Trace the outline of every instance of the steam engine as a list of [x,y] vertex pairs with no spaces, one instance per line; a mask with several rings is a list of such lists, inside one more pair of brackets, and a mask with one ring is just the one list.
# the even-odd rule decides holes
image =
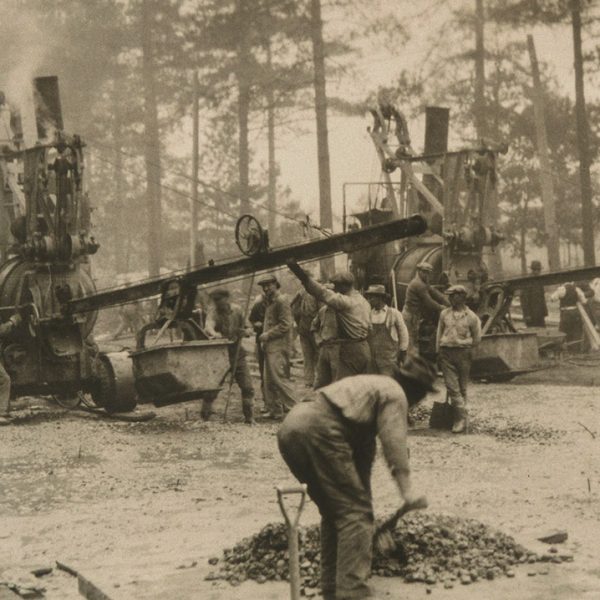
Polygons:
[[96,317],[94,312],[76,316],[61,316],[61,307],[67,300],[89,294],[95,290],[90,271],[89,257],[97,251],[98,245],[90,234],[90,207],[84,184],[84,144],[78,136],[67,136],[63,132],[58,83],[54,76],[35,79],[33,95],[38,143],[25,148],[18,114],[4,103],[0,110],[4,126],[0,133],[0,315],[4,321],[17,311],[23,318],[22,324],[9,338],[2,340],[1,352],[16,394],[68,394],[80,391],[92,391],[98,382],[94,367],[96,353],[91,334]]

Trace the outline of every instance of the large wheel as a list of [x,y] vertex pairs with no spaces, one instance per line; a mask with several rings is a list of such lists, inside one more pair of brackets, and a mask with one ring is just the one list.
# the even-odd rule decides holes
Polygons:
[[92,398],[95,404],[110,413],[127,412],[134,410],[137,404],[137,399],[134,386],[131,360],[125,352],[108,354],[101,353],[97,356],[94,366],[95,376],[91,392]]
[[265,242],[264,244],[265,234],[260,224],[256,218],[251,215],[243,215],[237,220],[235,231],[235,237],[236,243],[244,255],[249,256],[255,255],[264,250]]

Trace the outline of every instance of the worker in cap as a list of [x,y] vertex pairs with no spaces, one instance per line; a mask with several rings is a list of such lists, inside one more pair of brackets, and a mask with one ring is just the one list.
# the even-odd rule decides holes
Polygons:
[[371,307],[370,315],[371,329],[369,337],[369,343],[371,351],[371,360],[372,372],[380,374],[391,375],[398,364],[404,360],[408,348],[409,340],[408,331],[402,315],[396,308],[389,306],[389,297],[383,284],[370,285],[364,293]]
[[[304,288],[300,288],[291,302],[291,308],[301,346],[303,358],[304,379],[306,386],[312,388],[315,376],[315,369],[317,362],[319,350],[316,341],[314,332],[311,328],[314,320],[317,316],[319,308],[319,304],[315,297],[308,293]],[[313,276],[310,270],[305,269],[309,276]]]
[[307,485],[309,495],[318,508],[321,516],[321,589],[324,600],[366,598],[372,596],[367,582],[371,568],[374,519],[370,479],[376,448],[376,438],[379,437],[385,458],[403,501],[409,509],[426,506],[426,500],[412,488],[407,445],[407,414],[409,406],[417,403],[434,389],[435,369],[421,357],[409,357],[401,368],[395,369],[393,377],[371,374],[348,377],[314,391],[307,400],[297,405],[284,420],[278,432],[278,442],[281,455],[296,478]]
[[[523,318],[527,327],[545,327],[545,319],[548,315],[548,311],[547,306],[544,287],[541,283],[534,282],[520,290],[519,295]],[[542,266],[540,260],[533,260],[530,264],[531,275],[536,277],[540,275],[542,270]]]
[[[229,362],[231,371],[241,393],[242,410],[245,423],[254,425],[254,389],[247,358],[247,353],[241,344],[242,338],[247,336],[249,331],[244,313],[239,306],[230,302],[230,292],[224,288],[215,288],[208,293],[212,303],[208,310],[204,329],[213,338],[225,338],[232,342],[228,347]],[[210,418],[212,402],[203,402],[201,414],[203,419],[207,420]]]
[[[334,370],[326,361],[324,352],[322,361],[320,352],[317,364],[317,372],[315,376],[315,386],[319,387],[348,376],[367,373],[370,365],[370,350],[368,342],[368,337],[370,329],[370,305],[366,300],[354,287],[354,277],[349,271],[342,271],[333,275],[330,279],[334,289],[330,290],[307,274],[294,260],[287,262],[289,268],[298,278],[308,293],[327,306],[335,313],[337,324],[337,337],[326,342],[336,346],[337,365]],[[336,370],[335,379],[331,378]]]
[[272,274],[267,274],[257,281],[257,284],[263,288],[263,290],[266,285],[273,284],[277,290],[281,288],[280,284],[276,276]]
[[467,389],[472,360],[472,350],[481,341],[481,323],[479,317],[470,309],[466,306],[467,290],[463,285],[452,285],[446,291],[452,306],[441,311],[438,326],[436,340],[436,348],[448,395],[453,409],[454,419],[452,433],[464,433],[467,429]]
[[439,313],[450,304],[445,296],[430,285],[430,279],[433,272],[433,267],[430,263],[423,261],[417,265],[415,277],[408,284],[402,313],[409,333],[409,351],[419,353],[419,329],[423,320],[437,320]]
[[296,398],[288,378],[290,370],[289,341],[293,323],[290,302],[280,291],[280,284],[276,277],[271,274],[261,278],[258,282],[262,289],[266,305],[262,332],[258,338],[264,352],[264,397],[267,413],[267,418],[279,420],[296,404]]

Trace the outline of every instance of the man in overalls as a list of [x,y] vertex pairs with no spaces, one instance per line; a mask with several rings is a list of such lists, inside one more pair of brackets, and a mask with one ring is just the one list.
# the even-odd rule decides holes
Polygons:
[[371,349],[372,371],[378,374],[392,376],[399,363],[403,361],[409,345],[409,334],[402,315],[398,310],[388,305],[389,297],[383,285],[371,285],[364,294],[371,306],[371,331],[369,337],[369,344]]

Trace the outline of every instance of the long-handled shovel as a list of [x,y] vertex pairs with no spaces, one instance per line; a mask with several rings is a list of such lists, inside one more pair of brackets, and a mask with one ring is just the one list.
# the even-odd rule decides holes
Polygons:
[[[278,503],[285,521],[287,527],[289,559],[289,574],[291,593],[291,600],[300,600],[300,572],[299,559],[298,536],[298,526],[300,518],[305,502],[307,490],[307,486],[303,483],[301,486],[293,487],[276,487]],[[295,494],[300,494],[300,500],[295,515],[291,515],[284,503],[284,496]]]

